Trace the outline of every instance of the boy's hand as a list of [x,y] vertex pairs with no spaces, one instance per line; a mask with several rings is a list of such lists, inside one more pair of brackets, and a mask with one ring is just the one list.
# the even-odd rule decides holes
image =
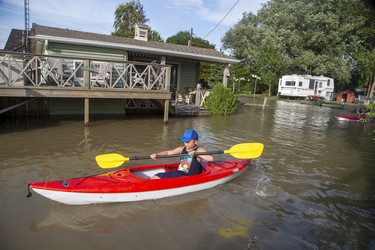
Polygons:
[[156,160],[157,156],[156,153],[154,153],[150,155],[150,157],[152,160]]

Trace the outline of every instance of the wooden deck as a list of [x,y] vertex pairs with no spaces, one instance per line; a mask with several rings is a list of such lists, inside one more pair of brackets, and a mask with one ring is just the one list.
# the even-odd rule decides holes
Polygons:
[[42,55],[23,53],[18,53],[0,52],[0,97],[32,97],[55,98],[84,98],[85,125],[89,120],[89,98],[143,99],[156,100],[161,103],[164,110],[164,121],[168,122],[169,104],[172,95],[170,91],[170,66],[164,63],[160,64],[122,61],[114,61],[96,60],[84,58],[59,57],[48,55]]
[[167,100],[171,100],[171,92],[167,91],[157,91],[138,89],[95,89],[73,88],[43,87],[33,87],[29,86],[19,87],[6,87],[0,86],[0,97],[37,97],[60,98],[106,98],[129,99],[146,99]]
[[164,110],[164,122],[168,122],[168,113],[177,116],[192,116],[209,115],[209,112],[203,109],[205,98],[210,94],[210,90],[197,89],[189,93],[182,94],[177,91],[175,100],[171,100],[172,96],[170,88],[170,67],[164,63],[159,64],[123,61],[113,61],[97,60],[81,58],[61,57],[23,53],[16,53],[0,52],[0,97],[52,98],[79,98],[84,99],[84,122],[88,125],[90,109],[89,100],[93,98],[141,100],[149,100],[160,108]]
[[192,104],[188,104],[180,103],[178,105],[174,104],[170,109],[170,113],[175,116],[207,116],[211,114],[207,111],[207,110],[199,108],[198,106]]

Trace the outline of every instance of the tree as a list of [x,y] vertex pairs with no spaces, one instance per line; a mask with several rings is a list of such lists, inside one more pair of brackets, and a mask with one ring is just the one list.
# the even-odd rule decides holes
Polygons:
[[[115,18],[114,25],[115,31],[111,33],[114,36],[119,36],[133,38],[135,33],[135,24],[145,24],[150,20],[146,18],[145,12],[143,11],[143,7],[139,1],[140,0],[136,0],[138,1],[129,2],[125,4],[121,4],[116,8],[115,13]],[[148,40],[153,41],[164,42],[164,41],[159,32],[155,31],[150,28],[148,30]]]
[[366,6],[367,8],[363,9],[359,14],[358,12],[357,26],[360,27],[357,31],[357,36],[358,38],[356,43],[354,43],[353,64],[353,71],[358,74],[358,87],[367,87],[368,91],[367,96],[369,97],[374,96],[375,86],[375,22],[374,24],[375,16],[375,10],[374,3],[370,1],[365,1]]
[[278,77],[282,74],[283,60],[283,56],[281,52],[277,47],[272,44],[268,42],[268,43],[263,46],[260,50],[259,56],[257,61],[255,63],[255,68],[257,73],[258,71],[260,77],[264,83],[268,84],[269,88],[268,93],[270,98],[272,93],[272,85],[276,85],[276,88],[274,88],[274,94],[276,94],[278,83]]
[[229,115],[236,111],[238,107],[238,103],[237,98],[229,89],[220,84],[216,84],[218,85],[215,85],[211,94],[207,97],[205,101],[204,106],[210,113],[210,114],[217,115]]
[[166,42],[169,43],[175,44],[188,45],[190,38],[190,36],[192,39],[192,43],[191,46],[205,48],[215,49],[215,45],[208,43],[210,42],[201,38],[192,36],[193,37],[191,37],[191,34],[189,31],[179,31],[178,33],[166,39]]
[[163,42],[164,42],[164,41],[159,32],[155,31],[156,30],[149,29],[148,32],[148,40],[152,41]]
[[139,0],[135,1],[129,2],[125,4],[121,4],[116,8],[115,13],[115,18],[114,25],[115,31],[111,33],[114,36],[119,36],[133,38],[135,31],[135,27],[134,29],[135,24],[145,24],[149,21],[146,17],[142,6]]
[[[240,21],[226,33],[223,39],[223,48],[233,50],[234,55],[239,59],[243,60],[249,70],[254,70],[257,75],[261,76],[263,81],[270,76],[271,72],[275,74],[270,81],[274,81],[283,74],[305,74],[324,75],[332,77],[338,82],[347,84],[351,81],[354,74],[360,75],[358,68],[372,68],[368,63],[364,66],[365,60],[361,60],[361,64],[355,61],[362,57],[369,58],[369,53],[359,49],[359,46],[364,46],[369,52],[374,50],[375,38],[374,6],[368,0],[348,0],[344,1],[326,0],[315,1],[305,0],[271,0],[255,15],[251,13],[245,13]],[[264,57],[273,60],[267,66]],[[367,78],[363,76],[361,78],[371,79],[371,72],[366,73]],[[268,73],[263,72],[264,67],[268,68]],[[280,63],[275,62],[280,59]]]

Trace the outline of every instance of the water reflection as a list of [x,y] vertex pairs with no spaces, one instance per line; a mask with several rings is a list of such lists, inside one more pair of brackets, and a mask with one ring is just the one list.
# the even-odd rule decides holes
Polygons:
[[[82,120],[70,120],[30,121],[23,127],[19,122],[13,131],[7,122],[0,132],[0,189],[2,249],[42,248],[47,249],[56,247],[56,241],[61,242],[60,248],[89,249],[121,249],[125,246],[129,249],[296,249],[375,249],[375,209],[374,176],[375,142],[367,135],[374,130],[374,124],[338,123],[333,116],[340,114],[351,114],[351,109],[337,110],[305,105],[293,102],[269,100],[265,109],[258,105],[243,105],[235,115],[228,117],[216,117],[173,118],[165,125],[160,117],[142,117],[121,119],[105,118],[94,120],[89,127],[83,126]],[[154,152],[180,145],[178,139],[185,129],[195,128],[200,133],[200,144],[209,150],[222,150],[243,142],[261,142],[265,144],[264,154],[259,158],[254,160],[248,170],[230,183],[202,192],[152,201],[132,203],[83,206],[69,206],[53,202],[35,194],[30,199],[26,198],[27,184],[34,181],[69,178],[107,172],[96,165],[94,156],[105,153],[119,153],[126,156],[147,155]],[[152,163],[147,160],[127,162],[124,167]],[[262,105],[263,100],[252,99],[244,101]],[[215,155],[216,159],[231,159],[231,155]]]
[[78,145],[84,149],[82,150],[86,152],[90,150],[91,142],[90,144],[91,140],[89,136],[90,136],[90,131],[89,127],[85,126],[83,130],[84,130],[84,138],[80,141]]

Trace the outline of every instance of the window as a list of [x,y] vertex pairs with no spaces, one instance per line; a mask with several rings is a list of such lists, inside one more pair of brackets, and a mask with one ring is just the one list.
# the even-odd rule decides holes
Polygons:
[[295,86],[295,81],[286,81],[285,84],[287,86]]
[[319,82],[319,88],[322,88],[322,82]]
[[141,38],[147,38],[147,32],[142,30],[140,30],[139,35]]
[[302,87],[303,86],[303,82],[301,81],[299,81],[299,87]]
[[101,63],[97,62],[91,62],[91,76],[93,77],[97,76],[101,65]]
[[328,79],[327,82],[327,86],[330,86],[330,79]]
[[74,60],[73,64],[74,70],[78,68],[79,66],[79,68],[76,72],[75,74],[77,78],[83,78],[83,63],[82,61]]

